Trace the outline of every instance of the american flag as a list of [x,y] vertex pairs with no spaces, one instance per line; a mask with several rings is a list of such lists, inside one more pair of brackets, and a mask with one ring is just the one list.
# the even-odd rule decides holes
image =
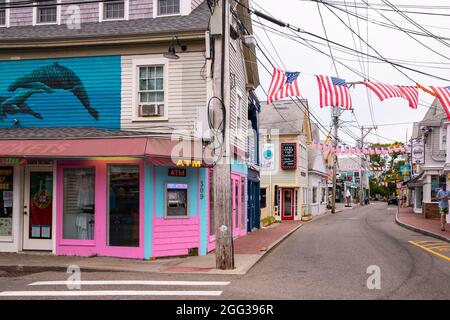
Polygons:
[[414,109],[417,109],[418,105],[418,88],[414,86],[397,86],[400,90],[402,92],[403,98],[405,98],[408,102],[410,107]]
[[438,87],[430,86],[430,89],[433,91],[443,107],[446,113],[449,120],[450,120],[450,87]]
[[369,88],[376,94],[378,98],[382,101],[389,98],[398,97],[403,97],[403,95],[401,91],[397,86],[393,85],[385,84],[378,82],[360,82]]
[[345,80],[339,78],[320,75],[316,75],[317,83],[318,81],[320,100],[320,107],[332,106],[337,107],[342,107],[346,109],[352,109],[352,102],[349,90],[345,81]]
[[402,86],[386,84],[378,82],[369,82],[360,82],[365,85],[373,91],[381,101],[391,98],[398,97],[403,98],[407,100],[411,108],[416,109],[418,104],[418,91],[417,87],[413,86]]
[[299,96],[300,93],[297,80],[300,72],[292,72],[284,71],[278,68],[274,68],[268,94],[267,101],[268,105],[274,101],[282,99],[286,97],[293,96]]

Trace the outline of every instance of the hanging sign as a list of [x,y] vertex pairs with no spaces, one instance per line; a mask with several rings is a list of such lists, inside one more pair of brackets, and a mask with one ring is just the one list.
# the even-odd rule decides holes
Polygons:
[[417,140],[413,140],[411,150],[411,159],[413,164],[423,164],[425,161],[425,148],[423,139],[415,139]]
[[297,144],[295,143],[281,143],[281,168],[284,169],[296,169],[297,161]]
[[275,170],[274,155],[274,144],[266,143],[264,145],[263,143],[261,162],[261,168],[262,170],[271,171]]

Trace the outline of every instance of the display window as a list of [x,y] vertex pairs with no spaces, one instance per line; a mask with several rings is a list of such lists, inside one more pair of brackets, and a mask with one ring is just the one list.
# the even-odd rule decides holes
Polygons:
[[188,217],[188,183],[166,183],[166,217]]
[[14,167],[0,167],[0,237],[8,237],[12,236],[13,205],[13,189]]
[[63,192],[63,239],[80,240],[94,240],[95,220],[95,168],[65,168],[63,172],[64,176],[63,181],[64,194]]

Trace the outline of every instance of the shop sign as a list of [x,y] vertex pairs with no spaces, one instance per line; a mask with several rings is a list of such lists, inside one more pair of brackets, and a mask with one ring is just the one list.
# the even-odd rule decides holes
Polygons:
[[264,145],[263,143],[261,162],[261,169],[271,171],[275,170],[274,155],[274,144],[266,143]]
[[284,169],[296,169],[297,163],[297,144],[295,143],[281,143],[281,168]]
[[0,166],[5,165],[22,165],[26,163],[26,159],[22,158],[0,158]]
[[410,176],[411,174],[411,166],[409,165],[404,165],[400,166],[400,171],[402,176]]
[[425,161],[425,148],[423,139],[412,140],[411,155],[412,163],[415,164],[423,164]]
[[201,166],[201,161],[189,160],[180,160],[182,159],[178,160],[176,165],[179,167],[195,167],[200,168]]
[[169,168],[168,171],[168,175],[171,177],[186,177],[186,169],[178,168]]

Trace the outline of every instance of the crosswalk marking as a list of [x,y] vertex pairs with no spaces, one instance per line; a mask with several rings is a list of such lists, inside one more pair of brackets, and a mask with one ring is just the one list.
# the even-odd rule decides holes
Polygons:
[[69,291],[6,291],[0,292],[0,297],[37,297],[35,296],[44,297],[63,297],[86,296],[220,296],[222,293],[222,291],[152,291],[108,290],[87,291],[71,290]]
[[41,281],[30,283],[29,286],[36,286],[71,285],[133,285],[156,286],[227,286],[231,282],[221,281],[165,281],[143,280],[105,280],[101,281],[93,280],[94,281],[86,280],[80,281]]

